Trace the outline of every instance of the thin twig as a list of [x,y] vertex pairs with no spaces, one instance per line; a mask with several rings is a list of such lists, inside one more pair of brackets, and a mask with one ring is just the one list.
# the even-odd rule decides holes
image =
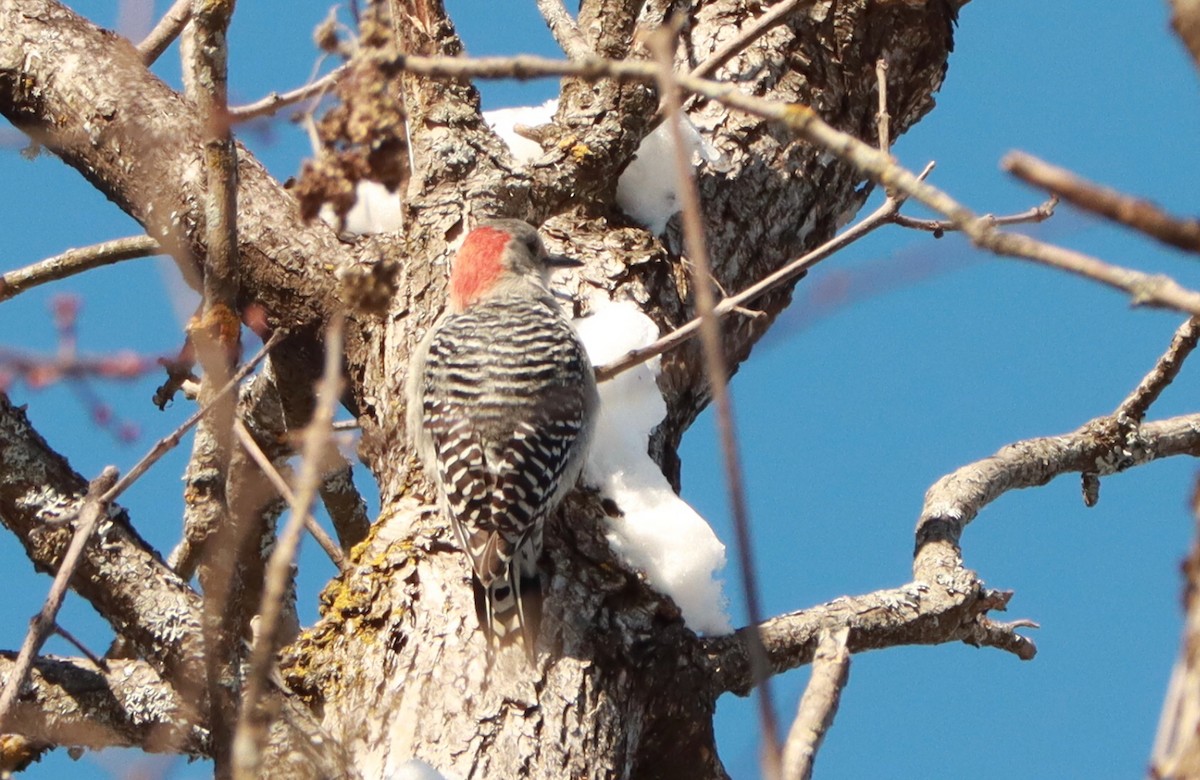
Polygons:
[[[296,503],[296,499],[290,487],[274,465],[258,445],[242,420],[236,419],[234,425],[234,433],[243,447],[286,503],[293,507]],[[311,514],[304,515],[305,527],[335,564],[340,571],[345,569],[345,556],[342,550],[325,531]]]
[[889,66],[887,57],[880,57],[876,63],[876,72],[878,92],[878,109],[876,118],[878,141],[878,148],[886,154],[890,154],[890,115],[887,108],[888,93],[887,88],[887,77]]
[[842,691],[849,680],[850,654],[847,648],[850,627],[842,627],[836,631],[822,633],[813,662],[810,680],[799,703],[797,713],[785,745],[782,764],[784,780],[810,780],[817,752],[836,715]]
[[564,6],[561,0],[537,0],[537,6],[553,36],[567,56],[572,59],[581,58],[593,54],[592,49],[587,43],[577,25]]
[[1139,384],[1120,405],[1114,413],[1114,417],[1120,420],[1125,419],[1136,425],[1142,421],[1151,406],[1166,388],[1177,376],[1187,358],[1195,348],[1200,337],[1200,319],[1192,316],[1178,327],[1169,346],[1150,372],[1146,374]]
[[[716,317],[723,317],[772,290],[800,276],[816,264],[885,225],[894,222],[899,218],[898,211],[907,195],[888,199],[876,210],[828,241],[740,292],[721,301],[714,309]],[[647,346],[629,352],[618,359],[596,369],[597,381],[606,381],[631,368],[677,347],[694,336],[699,330],[701,319],[697,317]],[[924,178],[931,172],[934,166],[930,162],[920,176]]]
[[[1168,348],[1137,386],[1121,403],[1109,418],[1115,429],[1110,450],[1103,462],[1130,463],[1133,455],[1128,443],[1135,435],[1150,407],[1178,375],[1186,359],[1195,348],[1200,337],[1200,318],[1190,317],[1178,327]],[[1100,475],[1094,471],[1086,471],[1081,474],[1081,491],[1084,504],[1090,508],[1096,506],[1099,500],[1101,484]]]
[[56,622],[52,629],[52,633],[56,634],[72,645],[78,650],[101,672],[107,674],[109,670],[108,664],[105,660],[94,653],[76,637]]
[[[235,0],[192,0],[191,46],[184,46],[185,91],[196,105],[202,129],[202,164],[207,177],[204,192],[205,247],[202,316],[188,327],[203,374],[199,398],[205,403],[233,372],[240,349],[241,318],[238,314],[237,153],[228,121],[228,32]],[[232,428],[235,417],[235,399],[224,398],[199,425],[187,471],[188,488],[200,485],[187,505],[184,530],[190,538],[207,537],[205,562],[199,569],[203,598],[202,620],[209,725],[211,730],[216,776],[226,777],[231,769],[232,732],[237,710],[236,693],[227,682],[235,675],[241,631],[250,618],[243,610],[245,598],[232,605],[230,596],[237,581],[252,589],[259,579],[252,563],[260,558],[257,546],[242,546],[254,517],[238,517],[231,511],[228,487],[234,451]]]
[[153,29],[137,47],[138,52],[144,64],[148,66],[158,59],[174,39],[178,37],[191,16],[191,0],[177,0]]
[[[996,216],[992,214],[983,214],[978,218],[993,226],[1006,226],[1022,224],[1034,224],[1042,222],[1052,217],[1058,202],[1058,197],[1052,197],[1046,201],[1025,211],[1005,216]],[[926,219],[916,218],[899,214],[893,222],[898,226],[932,233],[935,238],[940,238],[947,232],[953,232],[959,229],[955,223],[947,220]]]
[[147,454],[134,465],[102,498],[108,502],[114,501],[164,455],[179,444],[186,432],[194,426],[211,410],[212,406],[225,398],[267,355],[287,334],[287,330],[282,328],[275,331],[251,359],[242,365],[224,385],[203,405],[170,434],[156,442]]
[[[886,203],[877,210],[836,236],[739,293],[724,299],[714,307],[714,314],[718,317],[724,317],[746,303],[752,301],[779,286],[797,278],[821,261],[890,222],[891,203]],[[597,381],[607,381],[629,369],[679,346],[692,338],[700,329],[701,319],[697,317],[646,346],[631,351],[619,358],[596,369]]]
[[249,659],[240,716],[234,739],[233,757],[235,778],[258,778],[264,744],[271,715],[260,708],[259,704],[267,688],[277,649],[279,623],[293,563],[310,510],[321,481],[321,462],[324,449],[328,446],[333,418],[342,387],[341,375],[343,320],[335,316],[327,331],[324,373],[318,389],[318,400],[305,434],[298,486],[290,506],[291,514],[272,551],[266,567],[265,583],[258,612],[259,621]]
[[0,695],[0,734],[13,724],[7,723],[18,694],[25,683],[34,659],[45,640],[54,627],[70,581],[95,530],[108,515],[109,501],[105,499],[117,477],[117,470],[111,466],[105,468],[99,476],[91,482],[79,514],[71,541],[61,561],[47,597],[39,614],[32,621],[14,666]]
[[312,97],[321,96],[330,89],[349,72],[349,63],[340,66],[316,80],[296,89],[281,94],[274,92],[255,102],[241,106],[231,107],[228,114],[231,122],[238,123],[264,116],[270,116],[285,107],[302,101]]
[[771,6],[769,10],[742,31],[735,37],[719,48],[704,61],[690,71],[689,75],[695,78],[707,78],[719,68],[769,31],[784,21],[789,14],[811,4],[814,0],[783,0]]
[[[678,74],[673,78],[680,87],[763,119],[779,122],[809,142],[830,151],[885,188],[898,190],[948,218],[950,225],[966,234],[974,244],[999,255],[1023,259],[1085,277],[1132,295],[1132,304],[1172,309],[1200,316],[1200,293],[1186,288],[1165,276],[1148,274],[1109,264],[1085,254],[1050,245],[1022,235],[1003,232],[937,188],[921,181],[913,172],[896,164],[889,156],[824,122],[811,108],[800,104],[779,102],[748,95],[735,86]],[[654,64],[635,60],[612,61],[596,58],[568,62],[525,56],[506,58],[436,58],[399,55],[396,64],[411,72],[434,77],[461,78],[513,78],[522,79],[567,76],[589,79],[624,78],[646,81],[658,78]]]
[[[683,116],[679,91],[673,76],[674,36],[664,28],[650,35],[647,41],[659,68],[658,88],[665,107],[672,144],[683,218],[684,242],[692,274],[693,295],[700,322],[700,333],[707,375],[723,453],[728,494],[732,512],[746,607],[751,624],[757,626],[761,621],[757,576],[751,543],[752,535],[744,491],[735,425],[727,383],[727,370],[718,318],[714,313],[715,303],[712,274],[705,241],[699,193],[692,171],[680,125]],[[777,726],[771,694],[769,671],[760,638],[755,635],[751,640],[751,658],[757,684],[763,744],[764,777],[778,778],[779,747]]]
[[150,257],[164,252],[158,241],[148,236],[133,236],[99,243],[86,247],[68,250],[63,253],[0,275],[0,302],[40,285],[58,280],[99,267],[130,259]]
[[1172,216],[1150,201],[1133,197],[1088,181],[1067,170],[1020,152],[1011,152],[1002,159],[1001,167],[1023,181],[1047,191],[1078,207],[1140,232],[1171,246],[1195,253],[1200,253],[1200,220]]
[[[1188,557],[1181,567],[1185,575],[1184,601],[1185,623],[1164,700],[1150,758],[1149,778],[1189,778],[1195,776],[1195,768],[1200,760],[1200,701],[1197,696],[1200,685],[1200,669],[1195,649],[1200,641],[1200,548],[1200,540],[1194,539]],[[1200,480],[1193,485],[1191,508],[1197,527],[1200,527]]]

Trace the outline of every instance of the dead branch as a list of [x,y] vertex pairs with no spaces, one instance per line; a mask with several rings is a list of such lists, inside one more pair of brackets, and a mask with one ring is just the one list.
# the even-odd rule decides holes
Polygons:
[[575,22],[570,16],[561,0],[537,0],[537,6],[553,36],[568,57],[574,59],[593,54]]
[[322,458],[327,446],[337,402],[341,395],[342,320],[335,319],[326,336],[325,372],[318,393],[318,406],[305,434],[302,463],[297,490],[290,503],[291,517],[276,541],[265,570],[265,585],[258,610],[258,624],[249,658],[239,721],[234,736],[233,755],[234,775],[249,780],[258,776],[271,713],[263,711],[259,706],[275,663],[277,651],[280,645],[279,622],[284,607],[285,593],[290,584],[292,568],[306,521],[311,520],[310,509],[322,480]]
[[87,247],[69,250],[63,253],[22,268],[7,272],[0,276],[0,302],[11,298],[29,289],[53,281],[60,280],[85,271],[130,259],[149,257],[163,253],[162,247],[156,240],[148,236],[134,236],[104,242]]
[[1200,253],[1200,220],[1172,216],[1150,201],[1134,197],[1090,182],[1065,169],[1049,164],[1030,155],[1012,151],[1001,160],[1001,167],[1023,181],[1047,191],[1073,205],[1154,238],[1168,245],[1195,253]]
[[[200,600],[187,584],[172,573],[132,529],[123,510],[113,510],[98,531],[102,544],[87,546],[71,586],[168,681],[197,677],[200,668],[199,623]],[[0,521],[20,540],[33,564],[47,571],[57,571],[72,537],[71,529],[63,520],[82,503],[87,483],[32,429],[24,413],[0,393],[0,459],[7,467],[0,470]],[[113,500],[119,484],[101,498],[105,502]]]
[[837,631],[823,634],[818,643],[810,679],[798,706],[798,710],[784,749],[782,765],[784,780],[810,780],[816,755],[827,731],[831,727],[839,705],[841,693],[849,680],[850,654],[847,649],[849,629],[843,628]]
[[73,536],[56,574],[41,611],[32,621],[15,663],[0,694],[0,733],[11,724],[14,703],[36,656],[45,640],[53,630],[70,581],[81,561],[85,550],[102,519],[107,519],[109,505],[102,498],[117,480],[117,471],[109,466],[90,484],[77,520]]
[[[24,737],[57,745],[83,748],[136,747],[149,752],[183,753],[192,756],[205,756],[209,750],[207,730],[190,720],[191,710],[172,687],[165,683],[151,665],[143,661],[110,660],[106,671],[98,670],[92,662],[82,659],[43,657],[34,660],[29,677],[11,712]],[[7,654],[0,654],[0,677],[7,686],[17,672],[17,665]]]
[[191,17],[191,0],[175,0],[171,7],[142,42],[138,44],[137,49],[145,64],[149,65],[156,61],[166,49],[180,34]]
[[1194,317],[1183,322],[1176,331],[1170,344],[1151,370],[1115,411],[1113,416],[1119,420],[1127,420],[1136,425],[1144,418],[1150,407],[1177,376],[1187,358],[1195,348],[1200,337],[1200,320]]
[[229,107],[228,114],[231,122],[237,123],[244,122],[260,117],[271,116],[286,107],[310,98],[316,98],[324,95],[335,86],[349,71],[349,65],[343,64],[321,77],[299,88],[283,93],[273,92],[257,101],[241,106]]

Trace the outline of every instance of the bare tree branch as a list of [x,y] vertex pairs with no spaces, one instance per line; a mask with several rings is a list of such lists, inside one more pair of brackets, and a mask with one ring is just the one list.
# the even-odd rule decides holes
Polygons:
[[1200,0],[1170,0],[1172,12],[1171,24],[1190,53],[1196,65],[1200,68]]
[[[879,228],[888,224],[925,229],[936,232],[956,229],[950,221],[918,220],[899,213],[899,209],[908,198],[906,193],[889,198],[874,211],[820,246],[791,262],[737,294],[722,299],[713,309],[718,319],[739,311],[749,303],[784,284],[802,277],[810,268]],[[616,360],[596,368],[597,381],[606,381],[633,367],[676,348],[694,336],[699,331],[700,319],[695,318],[646,346],[629,352]],[[1053,215],[1053,200],[1021,213],[1002,217],[984,216],[998,224],[1020,224],[1044,221]],[[918,177],[923,180],[933,169],[931,162]]]
[[135,236],[104,242],[83,248],[73,249],[22,268],[7,272],[0,276],[0,303],[34,287],[93,269],[125,260],[148,257],[163,253],[161,246],[156,240],[148,236]]
[[[932,644],[959,641],[1002,649],[1024,659],[1032,658],[1037,648],[1016,630],[1034,625],[1028,621],[994,622],[986,613],[1006,607],[1010,594],[985,589],[976,575],[963,567],[960,546],[962,532],[984,506],[1010,490],[1040,486],[1065,473],[1093,471],[1108,474],[1161,458],[1179,455],[1200,455],[1200,413],[1143,424],[1122,445],[1128,450],[1118,469],[1110,435],[1111,417],[1098,418],[1065,435],[1019,441],[1004,448],[991,457],[963,467],[937,481],[929,490],[916,528],[917,546],[913,567],[914,581],[900,588],[858,596],[839,598],[820,606],[769,619],[760,628],[773,673],[779,673],[811,661],[822,632],[849,626],[848,649],[853,653],[899,645]],[[732,635],[702,641],[716,690],[744,694],[753,686],[746,631],[741,629]]]
[[[287,370],[287,361],[273,358],[256,381],[248,388],[239,405],[239,416],[252,434],[257,445],[270,462],[282,462],[295,453],[298,437],[288,433],[290,429],[302,430],[308,423],[311,416],[311,391],[299,392],[302,388],[291,388],[281,393],[277,369]],[[352,467],[338,448],[328,448],[323,466],[324,478],[320,489],[321,497],[335,529],[342,551],[347,552],[364,539],[370,527],[366,504],[355,485]],[[352,421],[353,427],[358,428],[358,421]],[[323,528],[315,526],[323,534]]]
[[[296,506],[296,498],[286,481],[259,446],[241,420],[235,420],[234,432],[240,443],[258,466],[264,475],[289,505]],[[345,556],[343,552],[318,523],[311,514],[305,514],[304,519],[305,527],[339,569],[345,568]]]
[[1152,369],[1115,411],[1114,415],[1118,420],[1126,419],[1137,425],[1144,418],[1150,407],[1177,376],[1187,358],[1195,348],[1200,337],[1200,320],[1194,317],[1181,324],[1174,334],[1171,344]]
[[798,706],[798,710],[784,748],[782,764],[783,780],[810,780],[816,755],[827,731],[831,727],[839,705],[841,693],[849,679],[850,655],[847,648],[849,629],[844,627],[836,631],[824,633],[820,638],[813,662],[811,677]]
[[790,14],[811,4],[814,0],[779,0],[754,22],[748,25],[735,37],[715,51],[704,61],[691,70],[689,75],[695,78],[709,78],[721,67],[759,39],[773,28],[784,22]]
[[204,205],[206,254],[204,258],[202,317],[189,325],[189,334],[204,372],[199,401],[213,408],[198,426],[187,473],[189,490],[187,535],[208,537],[198,569],[204,597],[203,616],[209,725],[212,729],[217,777],[225,777],[231,770],[231,744],[238,699],[227,681],[235,676],[244,621],[241,600],[230,599],[236,583],[252,591],[258,584],[259,546],[243,544],[261,524],[259,514],[234,512],[230,486],[234,459],[233,430],[236,402],[232,397],[213,398],[232,373],[240,351],[240,317],[238,310],[237,156],[228,122],[227,79],[227,33],[234,7],[234,0],[192,0],[192,45],[185,49],[185,84],[200,113],[202,132],[202,159],[206,177]]
[[[89,660],[43,657],[34,660],[31,674],[14,706],[13,715],[21,735],[56,745],[95,749],[114,747],[135,747],[151,752],[179,752],[194,756],[205,756],[209,750],[207,731],[191,721],[192,709],[145,661],[109,660],[107,671],[99,671]],[[0,677],[7,687],[18,671],[16,662],[0,653]]]
[[[199,623],[200,600],[193,591],[168,568],[131,527],[124,511],[112,513],[100,529],[101,544],[88,546],[71,586],[168,681],[195,676],[200,670]],[[44,571],[57,571],[73,535],[63,520],[82,503],[87,483],[32,429],[23,411],[12,405],[7,396],[0,394],[0,461],[7,465],[0,472],[0,520],[18,539],[35,565]]]
[[[958,641],[977,641],[980,623],[988,624],[987,611],[1005,606],[1009,594],[986,590],[976,574],[961,567],[941,569],[939,580],[916,580],[900,587],[856,596],[844,596],[811,608],[770,618],[759,627],[774,675],[811,663],[822,634],[846,627],[850,629],[847,647],[853,653],[904,645],[932,645]],[[715,691],[747,695],[753,685],[748,652],[747,627],[729,635],[700,641]],[[1001,648],[1027,661],[1037,652],[1032,640],[1019,638]]]
[[191,17],[192,7],[192,0],[175,0],[171,7],[142,42],[138,44],[137,49],[145,64],[149,65],[156,61],[166,49],[180,34]]
[[[1196,776],[1200,769],[1200,703],[1197,696],[1197,684],[1200,672],[1200,591],[1197,587],[1197,579],[1200,575],[1200,538],[1194,538],[1189,556],[1182,568],[1185,579],[1183,592],[1185,613],[1185,620],[1177,658],[1173,666],[1150,758],[1149,777],[1165,780],[1182,780]],[[1200,522],[1200,481],[1193,486],[1192,507],[1193,516]]]
[[917,547],[913,573],[918,579],[927,581],[961,565],[959,542],[962,532],[984,506],[1008,491],[1041,485],[1067,472],[1089,472],[1104,476],[1161,458],[1184,454],[1200,455],[1200,415],[1186,415],[1141,425],[1123,440],[1110,435],[1113,423],[1111,417],[1098,418],[1065,435],[1024,440],[1004,447],[991,457],[963,467],[937,481],[926,493],[924,506],[916,527]]
[[281,94],[274,92],[259,100],[249,104],[229,108],[228,115],[231,122],[238,123],[265,116],[271,116],[283,108],[308,99],[322,96],[335,86],[349,71],[349,65],[343,64],[321,77],[301,87]]
[[889,132],[890,128],[890,117],[887,106],[887,84],[888,62],[886,57],[880,57],[876,63],[876,75],[878,94],[878,109],[876,119],[878,148],[883,152],[890,154],[891,144]]
[[[123,493],[129,487],[168,451],[178,445],[185,433],[198,423],[210,410],[210,406],[202,406],[168,436],[156,442],[149,452],[132,467],[113,487],[105,496],[105,500],[111,501]],[[222,399],[240,384],[287,334],[286,330],[280,329],[273,333],[251,359],[238,368],[225,384],[214,393],[212,401],[218,401]]]
[[1168,245],[1195,253],[1200,253],[1200,220],[1172,216],[1150,201],[1133,197],[1088,181],[1067,170],[1020,152],[1011,152],[1002,159],[1001,167],[1023,181],[1047,191],[1071,204],[1152,237]]
[[40,612],[32,621],[15,663],[0,694],[0,733],[11,724],[14,703],[36,656],[45,640],[53,630],[70,581],[82,559],[85,550],[102,518],[107,520],[109,504],[102,498],[117,480],[116,468],[108,467],[90,484],[77,520],[73,536],[53,581],[51,588]]
[[329,471],[322,482],[320,492],[322,501],[330,517],[342,549],[348,552],[365,538],[369,532],[371,521],[367,513],[367,505],[355,485],[352,465],[338,452],[331,452],[330,457],[336,457],[340,464]]
[[[207,252],[204,236],[195,228],[205,224],[202,188],[206,178],[199,151],[204,130],[193,105],[151,74],[123,42],[52,0],[2,1],[0,9],[0,112],[17,127],[86,175],[110,199],[137,220],[186,268]],[[323,222],[302,223],[296,201],[244,150],[239,156],[239,201],[244,204],[239,225],[241,298],[261,305],[272,326],[306,326],[322,321],[336,283],[332,271],[352,261],[352,253]],[[121,105],[121,111],[97,111],[97,106]],[[126,167],[123,160],[138,160],[138,166]],[[58,77],[71,68],[71,79]],[[324,258],[320,265],[310,262],[316,256]]]
[[63,628],[61,624],[56,623],[52,628],[52,632],[66,641],[82,653],[100,672],[107,673],[110,671],[106,661],[91,650],[80,640],[70,632]]
[[[1200,315],[1200,293],[1184,288],[1166,276],[1146,274],[1107,263],[1078,252],[1050,245],[1025,236],[997,230],[992,221],[979,216],[941,191],[919,180],[915,174],[893,163],[889,156],[828,125],[812,109],[802,105],[777,103],[750,96],[729,85],[676,74],[675,79],[681,87],[746,112],[781,123],[809,141],[829,150],[884,186],[897,189],[949,218],[951,225],[965,233],[975,244],[1000,255],[1025,259],[1082,276],[1131,294],[1134,304],[1165,308]],[[400,57],[399,64],[410,71],[438,77],[535,78],[566,74],[586,79],[609,77],[645,80],[654,78],[654,66],[640,61],[608,61],[595,58],[571,63],[521,56],[510,58],[449,59],[443,58]]]
[[[816,248],[788,264],[737,294],[725,298],[714,307],[713,314],[721,318],[788,282],[800,278],[810,268],[879,228],[902,218],[897,212],[907,196],[889,199],[872,213]],[[700,330],[701,318],[697,317],[646,346],[629,352],[620,358],[596,369],[597,381],[605,381],[635,366],[675,348],[694,336]],[[921,176],[927,175],[933,168],[932,162]]]
[[574,59],[587,56],[592,52],[575,22],[568,13],[561,0],[537,0],[537,6],[555,39],[568,57]]
[[279,642],[279,619],[283,609],[285,593],[291,579],[291,570],[311,507],[321,482],[323,452],[328,445],[334,413],[342,390],[341,368],[343,321],[335,318],[326,336],[325,372],[318,393],[318,405],[306,432],[298,490],[290,503],[291,517],[279,535],[266,567],[264,587],[258,613],[258,625],[249,659],[240,717],[234,737],[233,754],[234,776],[246,780],[257,779],[263,757],[263,746],[271,716],[259,706],[275,663]]
[[[752,626],[758,626],[762,615],[756,569],[753,555],[750,522],[745,496],[733,412],[727,384],[728,375],[715,307],[713,279],[705,241],[698,188],[692,175],[690,159],[680,125],[682,114],[679,90],[673,76],[674,35],[665,27],[647,36],[647,42],[659,67],[658,88],[664,104],[673,149],[678,191],[683,209],[683,225],[686,253],[692,273],[692,287],[704,357],[723,456],[726,483],[735,532],[741,577],[748,615]],[[770,780],[779,777],[780,753],[778,731],[764,649],[760,638],[752,630],[749,635],[752,667],[759,693],[764,775]]]
[[[1048,200],[1025,211],[1009,215],[999,216],[984,214],[979,218],[994,226],[1003,226],[1040,223],[1052,217],[1058,202],[1057,198],[1053,197]],[[958,226],[953,221],[915,218],[905,215],[897,215],[893,222],[898,226],[932,233],[935,238],[941,238],[944,233],[959,230]]]
[[[1132,464],[1130,451],[1122,444],[1135,434],[1150,407],[1177,376],[1187,358],[1194,349],[1200,336],[1200,320],[1193,316],[1180,325],[1167,349],[1154,366],[1108,418],[1109,437],[1112,442],[1116,469],[1123,469]],[[1081,476],[1081,491],[1085,506],[1092,507],[1099,502],[1101,483],[1100,474],[1095,471],[1084,471]]]
[[[69,546],[57,566],[58,573],[42,613],[32,626],[18,661],[18,675],[11,678],[13,686],[19,686],[22,670],[27,669],[47,630],[53,627],[55,614],[75,569],[83,564],[85,578],[76,580],[76,588],[95,605],[121,635],[133,642],[140,652],[152,659],[165,657],[166,662],[160,669],[169,674],[181,664],[193,664],[199,659],[193,655],[199,648],[184,646],[176,647],[179,637],[151,636],[163,646],[149,649],[143,646],[145,630],[173,632],[177,630],[160,614],[165,607],[170,621],[198,618],[197,614],[170,614],[180,606],[172,602],[171,589],[184,588],[190,596],[195,596],[181,583],[157,583],[140,572],[128,572],[136,581],[128,596],[138,604],[155,604],[155,609],[140,607],[144,612],[133,615],[105,610],[104,605],[115,600],[121,604],[121,580],[114,576],[112,593],[106,591],[110,583],[103,581],[94,581],[87,571],[92,566],[85,557],[86,543],[101,520],[114,521],[106,510],[130,485],[179,440],[205,411],[201,410],[170,436],[160,441],[119,482],[114,471],[111,480],[103,484],[103,493],[85,501],[81,516]],[[107,564],[105,571],[124,569],[108,550],[117,549],[110,538],[102,551],[91,554]],[[257,362],[253,361],[220,392],[227,393]],[[0,716],[1,720],[17,687],[12,692],[0,697]],[[129,626],[135,620],[146,620],[147,626],[140,631]],[[20,420],[14,419],[14,433],[21,437]],[[3,512],[0,508],[7,524],[18,517]],[[20,448],[20,438],[13,438],[11,446]],[[258,358],[265,355],[271,344],[267,342]],[[0,454],[4,453],[4,443],[0,441]],[[51,453],[45,452],[39,457],[49,457]],[[188,637],[190,644],[195,638]]]

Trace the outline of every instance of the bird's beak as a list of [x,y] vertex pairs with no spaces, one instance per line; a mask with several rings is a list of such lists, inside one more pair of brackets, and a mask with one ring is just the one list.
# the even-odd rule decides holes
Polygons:
[[579,260],[562,255],[548,254],[544,261],[545,265],[549,268],[576,268],[581,267],[585,264]]

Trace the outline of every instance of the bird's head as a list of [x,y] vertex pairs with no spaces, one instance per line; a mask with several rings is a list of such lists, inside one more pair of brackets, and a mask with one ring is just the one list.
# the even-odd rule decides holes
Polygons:
[[579,267],[580,262],[566,257],[548,254],[535,228],[523,221],[514,219],[484,221],[467,235],[453,262],[450,283],[450,304],[455,311],[463,311],[478,302],[532,285],[548,292],[548,276],[555,267]]

